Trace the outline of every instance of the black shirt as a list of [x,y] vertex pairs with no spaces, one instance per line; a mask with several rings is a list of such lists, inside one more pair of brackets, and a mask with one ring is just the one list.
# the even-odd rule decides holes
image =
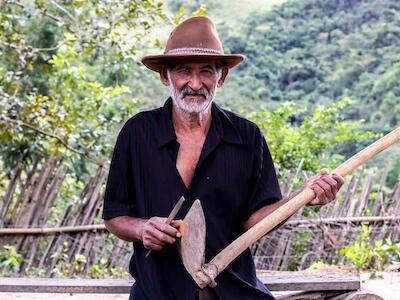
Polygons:
[[[183,219],[195,199],[200,199],[206,219],[206,263],[243,232],[242,225],[255,211],[265,205],[271,204],[281,199],[281,195],[272,160],[266,143],[258,127],[253,123],[212,103],[212,121],[192,181],[190,189],[187,189],[176,167],[176,161],[179,148],[171,118],[172,100],[168,99],[163,107],[153,110],[139,113],[127,121],[119,134],[113,154],[105,195],[103,218],[110,219],[119,216],[132,216],[146,219],[155,216],[166,217],[183,194],[186,200],[175,219]],[[136,280],[135,286],[136,294],[145,299],[195,299],[197,286],[182,264],[178,251],[174,245],[165,246],[162,251],[153,251],[146,260],[145,256],[147,251],[140,242],[133,242],[134,250],[130,265],[130,272]],[[216,278],[217,286],[215,290],[220,299],[274,299],[256,276],[254,263],[249,248],[237,258]]]

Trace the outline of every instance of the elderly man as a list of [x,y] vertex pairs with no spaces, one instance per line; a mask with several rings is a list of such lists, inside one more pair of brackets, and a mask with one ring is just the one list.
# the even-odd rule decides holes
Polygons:
[[[206,261],[208,261],[238,236],[291,198],[281,200],[281,194],[269,150],[261,132],[255,124],[229,111],[222,109],[214,103],[217,88],[222,86],[230,69],[244,60],[244,55],[225,55],[212,21],[206,17],[193,17],[181,23],[170,35],[163,55],[145,56],[142,61],[146,67],[159,73],[162,84],[169,88],[170,96],[163,107],[138,114],[126,122],[119,135],[114,151],[105,195],[103,217],[108,230],[120,238],[133,242],[134,251],[130,264],[130,272],[136,280],[131,292],[131,299],[274,299],[270,293],[256,277],[254,264],[249,249],[243,253],[228,266],[216,279],[216,288],[199,290],[190,275],[186,272],[174,243],[180,238],[176,220],[169,225],[165,223],[166,217],[182,195],[187,199],[175,219],[183,218],[195,199],[200,199],[205,213],[207,231],[206,244]],[[338,175],[322,174],[305,183],[318,195],[311,204],[324,204],[333,200],[344,180]],[[146,259],[147,249],[153,250]]]

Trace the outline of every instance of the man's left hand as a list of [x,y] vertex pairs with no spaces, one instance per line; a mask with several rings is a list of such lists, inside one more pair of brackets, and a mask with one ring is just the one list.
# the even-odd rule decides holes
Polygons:
[[344,178],[338,174],[335,173],[329,174],[329,171],[326,169],[322,169],[320,174],[312,177],[306,182],[305,187],[311,188],[316,194],[316,198],[309,202],[308,205],[324,205],[334,200],[338,191],[344,183]]

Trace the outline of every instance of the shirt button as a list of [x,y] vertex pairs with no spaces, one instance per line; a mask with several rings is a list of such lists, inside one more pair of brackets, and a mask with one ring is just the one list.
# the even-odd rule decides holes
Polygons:
[[209,180],[211,178],[208,176],[207,175],[206,180]]

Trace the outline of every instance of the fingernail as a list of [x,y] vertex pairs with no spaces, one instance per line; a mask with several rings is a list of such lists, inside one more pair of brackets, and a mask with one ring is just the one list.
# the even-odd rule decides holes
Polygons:
[[177,236],[178,238],[182,236],[181,235],[179,232],[176,234],[176,238]]

